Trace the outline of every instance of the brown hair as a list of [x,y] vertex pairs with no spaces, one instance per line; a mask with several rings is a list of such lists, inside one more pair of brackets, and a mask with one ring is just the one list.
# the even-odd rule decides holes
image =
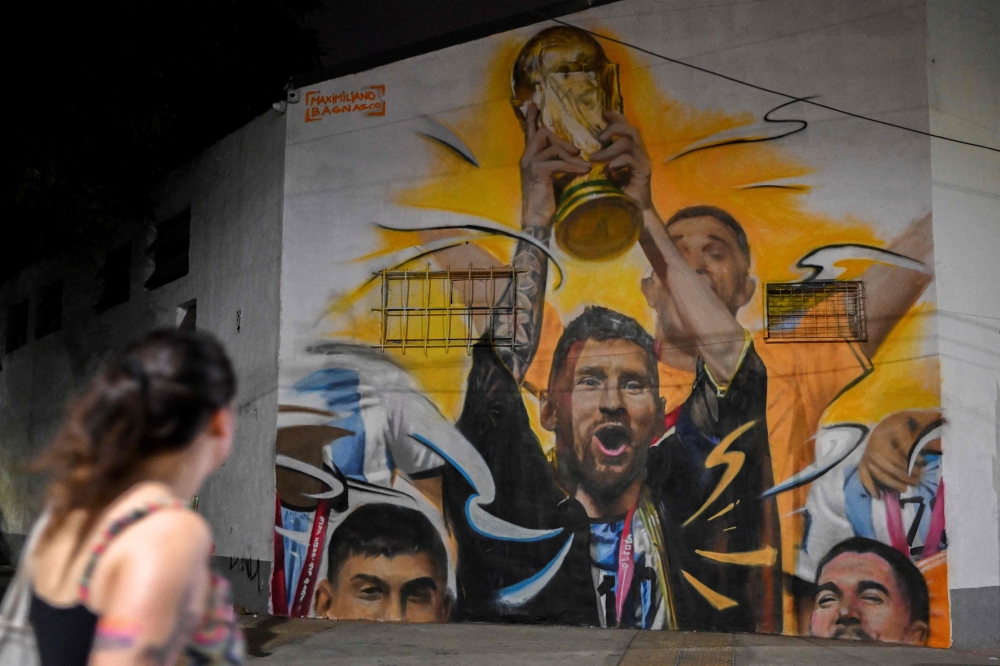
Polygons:
[[72,510],[83,509],[87,516],[78,536],[77,546],[93,525],[101,511],[139,479],[142,463],[152,455],[186,448],[206,425],[214,413],[231,402],[236,392],[236,380],[232,365],[223,347],[214,337],[202,332],[169,329],[154,331],[129,345],[120,357],[96,375],[69,406],[66,419],[51,445],[33,464],[33,470],[49,473],[47,501],[51,514],[46,537],[59,528]]
[[729,213],[717,207],[706,205],[699,205],[681,209],[672,215],[664,225],[666,229],[676,222],[696,217],[710,217],[729,227],[735,234],[738,246],[749,262],[751,257],[747,235],[741,224]]

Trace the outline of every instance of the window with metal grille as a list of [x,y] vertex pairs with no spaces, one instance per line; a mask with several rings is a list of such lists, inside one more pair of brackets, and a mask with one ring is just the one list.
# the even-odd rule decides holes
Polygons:
[[96,276],[103,279],[103,286],[101,295],[95,306],[96,312],[102,312],[114,306],[128,301],[130,289],[131,243],[127,243],[107,253],[104,265]]
[[464,347],[468,352],[476,341],[477,334],[491,329],[510,332],[493,338],[494,345],[514,347],[513,331],[517,308],[515,298],[519,273],[511,266],[462,270],[430,271],[384,271],[380,272],[382,286],[380,307],[372,309],[381,316],[381,333],[379,345],[380,349],[419,349]]
[[38,339],[61,329],[61,323],[63,292],[63,280],[59,279],[41,288],[36,317],[35,338]]
[[155,270],[143,286],[151,290],[173,281],[188,274],[189,264],[188,260],[190,233],[190,209],[179,215],[158,225],[156,238],[147,251],[148,255],[152,256],[155,262]]
[[27,341],[28,319],[28,300],[24,300],[9,307],[7,313],[6,330],[5,351],[9,353],[25,345]]
[[865,313],[864,285],[862,281],[814,281],[794,283],[770,283],[765,286],[765,337],[768,342],[822,341],[843,340],[866,341],[867,337]]

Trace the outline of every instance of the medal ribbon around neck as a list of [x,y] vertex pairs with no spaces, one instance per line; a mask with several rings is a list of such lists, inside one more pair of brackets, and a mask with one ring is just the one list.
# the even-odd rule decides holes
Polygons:
[[625,519],[618,555],[618,569],[616,595],[616,611],[618,627],[622,626],[622,616],[626,600],[634,574],[635,566],[635,551],[632,525],[636,507],[632,506]]

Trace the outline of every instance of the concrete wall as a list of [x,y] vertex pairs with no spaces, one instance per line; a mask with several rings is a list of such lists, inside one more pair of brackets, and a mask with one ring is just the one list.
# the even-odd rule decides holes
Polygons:
[[[3,357],[0,387],[0,505],[9,542],[16,547],[40,506],[41,481],[19,475],[15,467],[41,450],[58,427],[66,400],[92,373],[134,337],[151,328],[177,325],[177,306],[197,299],[197,328],[215,333],[229,349],[239,375],[238,426],[234,453],[223,469],[208,481],[200,496],[200,509],[212,523],[220,569],[229,572],[228,558],[246,558],[245,568],[260,569],[266,581],[271,549],[272,511],[246,511],[246,507],[274,506],[273,439],[276,417],[277,352],[285,118],[271,110],[166,177],[154,193],[154,220],[164,221],[188,208],[192,209],[189,275],[149,292],[142,286],[154,267],[144,254],[155,234],[151,226],[133,238],[130,300],[97,315],[93,309],[100,283],[94,277],[103,260],[102,256],[80,256],[70,265],[43,265],[32,268],[0,291],[0,310],[25,297],[30,297],[29,340],[25,346]],[[33,339],[38,286],[60,276],[65,278],[62,329],[39,340]],[[238,603],[262,610],[251,592],[254,585],[237,585]],[[234,560],[233,575],[247,575]]]
[[[938,304],[938,321],[943,407],[948,420],[944,445],[949,452],[944,473],[948,486],[949,579],[955,646],[967,648],[1000,645],[1000,536],[998,528],[998,498],[1000,494],[1000,274],[995,270],[1000,250],[1000,154],[935,139],[932,143],[933,206]],[[931,130],[936,133],[1000,148],[1000,8],[994,3],[965,0],[931,0],[928,4],[928,74]]]

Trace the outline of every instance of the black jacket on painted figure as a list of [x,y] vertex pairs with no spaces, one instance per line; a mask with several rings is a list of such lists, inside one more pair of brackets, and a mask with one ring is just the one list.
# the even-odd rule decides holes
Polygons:
[[[759,501],[760,494],[773,485],[766,421],[766,369],[751,345],[725,396],[720,398],[700,362],[692,392],[682,407],[673,433],[649,452],[645,482],[658,513],[664,538],[670,591],[679,629],[780,632],[781,628],[781,568],[777,510],[774,499]],[[485,509],[505,521],[533,529],[563,528],[565,533],[546,540],[528,543],[494,540],[475,534],[465,522],[464,507],[472,489],[460,474],[447,467],[444,480],[447,511],[458,541],[458,597],[456,619],[600,626],[597,603],[591,575],[590,522],[583,507],[562,489],[531,428],[519,386],[487,341],[476,344],[459,430],[475,446],[491,470],[496,488],[496,500]],[[556,556],[571,532],[576,537],[558,573],[536,597],[519,607],[502,606],[496,602],[498,591],[535,575]],[[682,527],[715,490],[729,465],[706,466],[707,457],[724,437],[751,420],[755,423],[726,449],[746,457],[736,477],[690,525]],[[694,552],[749,553],[773,548],[774,563],[768,566],[721,563]],[[720,611],[687,581],[682,571],[737,604]],[[710,520],[731,503],[734,508]]]

